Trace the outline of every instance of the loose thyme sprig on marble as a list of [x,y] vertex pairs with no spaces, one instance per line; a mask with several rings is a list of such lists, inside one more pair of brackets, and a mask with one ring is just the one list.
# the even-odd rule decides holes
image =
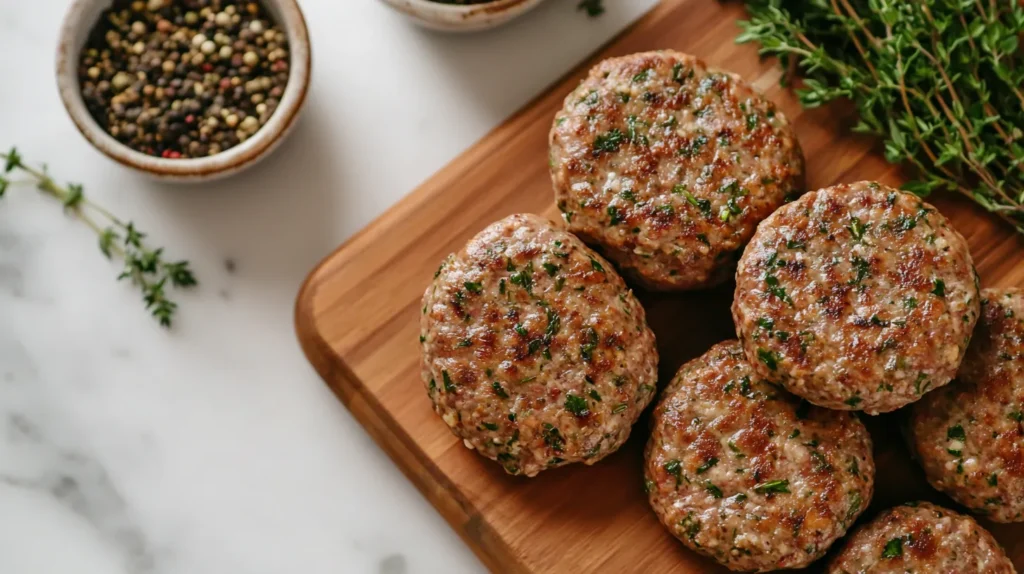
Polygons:
[[[34,184],[37,189],[61,202],[66,213],[83,222],[98,235],[100,251],[109,259],[119,259],[125,265],[117,280],[128,280],[141,291],[146,309],[165,327],[170,327],[178,305],[167,297],[167,288],[189,288],[198,284],[187,261],[169,262],[163,258],[163,248],[150,249],[144,242],[146,235],[139,231],[131,221],[124,222],[109,211],[86,198],[82,185],[69,183],[65,186],[58,185],[49,174],[45,165],[38,169],[26,165],[16,148],[12,148],[8,153],[0,153],[4,172],[0,175],[0,199],[11,186],[21,183]],[[17,172],[27,175],[27,180],[9,180],[11,174]]]
[[736,41],[760,43],[760,54],[777,56],[783,66],[800,73],[805,80],[797,93],[804,107],[816,107],[835,99],[850,99],[859,112],[860,121],[853,130],[876,134],[884,140],[886,158],[892,162],[905,162],[916,167],[920,180],[904,187],[922,196],[940,190],[962,193],[1024,233],[1024,55],[1020,41],[1024,34],[1024,4],[1016,0],[945,0],[930,2],[909,2],[902,0],[746,0],[750,20],[739,22],[744,31]]

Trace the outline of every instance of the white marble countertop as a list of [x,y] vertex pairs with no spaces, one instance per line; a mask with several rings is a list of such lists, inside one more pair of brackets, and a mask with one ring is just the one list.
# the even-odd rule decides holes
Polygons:
[[84,183],[87,194],[137,224],[174,257],[191,259],[202,286],[183,296],[175,330],[163,331],[144,311],[135,291],[113,280],[118,270],[101,258],[90,230],[60,215],[60,207],[29,188],[11,189],[0,201],[0,573],[13,574],[210,573],[453,573],[482,571],[480,563],[319,380],[298,349],[292,326],[294,296],[303,278],[318,260],[653,5],[656,0],[605,0],[609,12],[594,20],[575,10],[576,0],[553,0],[508,28],[464,38],[421,31],[373,0],[302,0],[314,42],[314,84],[303,119],[287,143],[261,166],[221,183],[181,188],[148,181],[103,159],[77,134],[58,100],[52,69],[57,30],[69,0],[5,1],[0,29],[0,149],[17,145],[28,162],[48,162],[56,178]]

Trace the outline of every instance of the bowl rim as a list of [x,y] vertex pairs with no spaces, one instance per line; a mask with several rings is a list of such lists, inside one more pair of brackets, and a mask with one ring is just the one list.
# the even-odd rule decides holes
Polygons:
[[268,122],[246,141],[214,155],[200,158],[172,159],[153,156],[138,151],[119,141],[104,130],[87,110],[81,93],[78,75],[78,63],[81,52],[95,23],[82,24],[81,20],[98,5],[110,4],[112,0],[75,0],[68,9],[61,26],[56,57],[56,74],[59,94],[65,109],[77,129],[95,149],[119,164],[162,179],[185,181],[207,180],[237,172],[255,163],[276,147],[294,124],[307,98],[311,76],[312,55],[307,24],[303,13],[296,0],[260,0],[268,5],[274,4],[275,18],[288,35],[289,47],[289,78],[279,106]]
[[405,0],[412,4],[420,6],[427,9],[433,9],[442,12],[449,12],[455,14],[480,11],[486,8],[487,12],[513,7],[522,4],[528,4],[534,1],[538,3],[543,0],[493,0],[472,4],[451,4],[429,0]]

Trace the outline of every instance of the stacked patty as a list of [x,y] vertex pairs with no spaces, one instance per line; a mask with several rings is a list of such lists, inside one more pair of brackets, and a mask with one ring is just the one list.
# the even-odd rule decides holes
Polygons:
[[736,252],[748,241],[758,223],[784,202],[787,196],[803,191],[803,157],[790,125],[776,107],[736,75],[710,69],[694,56],[668,51],[636,54],[602,61],[567,99],[557,115],[550,136],[550,164],[557,204],[571,231],[598,248],[625,272],[647,287],[664,290],[709,287],[730,277],[734,268]]
[[833,409],[862,410],[870,414],[892,411],[919,399],[924,393],[947,384],[954,376],[969,343],[980,305],[978,282],[966,241],[935,208],[912,195],[870,181],[835,186],[809,193],[779,209],[761,224],[741,258],[737,271],[733,315],[740,340],[757,373],[817,405]]
[[910,442],[931,484],[971,510],[998,522],[1019,522],[1024,520],[1024,289],[983,289],[981,318],[954,383],[928,395],[912,407],[909,428]]
[[1011,574],[1015,572],[1013,565],[992,535],[971,518],[926,502],[921,502],[892,508],[857,530],[828,567],[828,574],[883,573],[960,574]]
[[542,470],[574,462],[593,464],[623,445],[632,426],[655,393],[658,357],[653,334],[647,326],[643,308],[611,265],[573,236],[534,215],[513,215],[480,231],[461,251],[446,258],[424,296],[420,338],[423,352],[423,380],[435,409],[456,436],[488,458],[499,461],[508,473],[534,476]]
[[645,474],[650,503],[665,526],[686,545],[736,570],[757,571],[802,567],[821,557],[867,506],[872,496],[874,473],[870,436],[854,414],[813,407],[757,376],[736,340],[715,345],[706,354],[684,365],[663,393],[655,412],[651,436],[646,449]]

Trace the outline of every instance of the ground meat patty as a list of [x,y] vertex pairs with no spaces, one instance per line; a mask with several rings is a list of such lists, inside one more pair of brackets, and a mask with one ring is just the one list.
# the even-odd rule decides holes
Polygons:
[[572,231],[586,241],[599,246],[605,254],[644,285],[658,289],[693,289],[713,285],[731,276],[738,250],[749,240],[758,222],[780,206],[788,195],[803,191],[803,156],[790,125],[776,107],[736,75],[711,69],[693,56],[663,50],[610,59],[597,65],[579,87],[566,98],[563,110],[557,114],[550,136],[550,163],[557,203]]
[[457,253],[446,258],[424,296],[421,326],[422,376],[435,409],[456,436],[488,458],[499,461],[508,473],[534,476],[543,469],[581,461],[591,465],[622,446],[636,420],[653,397],[657,378],[657,352],[654,337],[647,325],[644,310],[612,266],[575,237],[534,215],[514,215],[488,226]]
[[981,317],[955,382],[928,395],[913,406],[909,427],[910,442],[931,484],[968,508],[998,522],[1024,522],[1024,375],[1024,289],[983,289]]
[[759,571],[803,567],[822,556],[830,545],[841,536],[871,500],[875,472],[870,435],[854,413],[831,411],[813,406],[760,379],[745,358],[738,341],[717,344],[703,356],[684,365],[662,395],[654,414],[652,434],[645,452],[645,476],[650,502],[663,524],[688,547],[712,557],[733,570]]
[[733,314],[739,337],[757,372],[816,404],[832,409],[863,410],[870,414],[891,411],[919,399],[923,393],[947,384],[954,376],[967,347],[980,308],[977,278],[966,242],[934,208],[916,196],[872,182],[861,182],[814,191],[781,208],[761,224],[738,264]]
[[871,522],[857,529],[844,548],[829,565],[827,572],[831,574],[887,573],[928,574],[998,574],[1015,573],[1014,567],[992,535],[971,518],[926,502],[919,502],[893,508],[884,512]]

